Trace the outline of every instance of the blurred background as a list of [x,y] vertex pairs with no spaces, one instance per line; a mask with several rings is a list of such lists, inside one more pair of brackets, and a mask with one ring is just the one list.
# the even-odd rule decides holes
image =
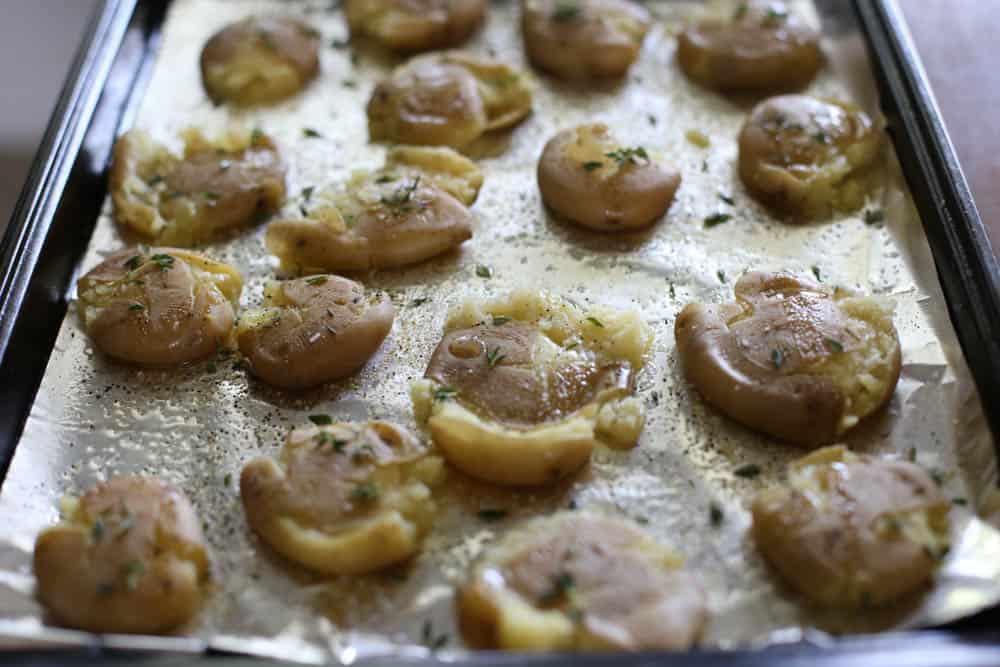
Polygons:
[[4,102],[0,118],[0,234],[6,226],[76,50],[83,31],[96,5],[96,0],[0,0],[0,88]]

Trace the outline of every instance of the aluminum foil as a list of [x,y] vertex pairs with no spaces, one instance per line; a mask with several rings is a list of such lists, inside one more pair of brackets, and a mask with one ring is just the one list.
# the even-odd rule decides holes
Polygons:
[[[736,173],[736,136],[751,102],[726,99],[689,83],[674,63],[675,36],[685,21],[704,12],[732,10],[732,4],[665,2],[649,4],[658,18],[638,62],[622,82],[583,86],[560,83],[535,74],[535,114],[480,156],[486,182],[475,206],[476,236],[457,252],[413,268],[361,276],[366,285],[390,293],[398,308],[394,329],[378,354],[355,377],[304,393],[285,394],[254,381],[235,358],[225,356],[170,371],[135,370],[103,359],[90,345],[70,307],[0,497],[0,647],[81,645],[98,639],[49,626],[34,596],[30,561],[35,534],[58,519],[56,500],[115,474],[138,472],[160,476],[185,490],[202,516],[213,559],[214,593],[197,621],[167,638],[109,637],[100,641],[153,650],[200,651],[207,647],[305,661],[334,658],[347,663],[372,655],[428,655],[427,636],[446,651],[462,652],[452,610],[452,588],[483,549],[521,520],[575,505],[637,520],[653,535],[682,553],[709,593],[712,616],[704,644],[729,648],[823,636],[815,632],[863,632],[924,626],[966,616],[1000,600],[1000,534],[983,518],[998,506],[992,441],[951,326],[922,228],[889,155],[885,182],[870,203],[888,212],[885,224],[867,225],[858,213],[815,225],[783,225],[747,196]],[[277,453],[286,432],[319,411],[345,419],[390,419],[413,427],[408,385],[422,374],[449,309],[464,298],[499,295],[520,286],[545,287],[576,301],[639,309],[656,333],[655,347],[638,385],[649,419],[639,447],[631,452],[596,451],[587,470],[553,488],[515,493],[472,481],[453,471],[440,493],[440,517],[421,554],[406,566],[370,576],[324,580],[273,555],[248,529],[234,481],[247,460]],[[941,476],[949,498],[962,499],[952,512],[954,546],[930,592],[897,608],[847,614],[812,612],[777,582],[747,537],[749,500],[764,485],[775,482],[802,451],[751,433],[707,407],[683,380],[674,351],[673,320],[687,301],[730,301],[735,279],[746,269],[789,269],[809,273],[815,267],[826,282],[840,282],[894,298],[904,361],[900,382],[888,409],[850,435],[847,442],[855,451],[904,456],[914,447],[918,461]],[[175,0],[165,24],[161,53],[136,123],[176,146],[178,131],[194,123],[215,130],[231,123],[260,127],[275,137],[290,167],[288,211],[296,210],[303,187],[341,184],[353,169],[380,166],[385,148],[368,144],[364,106],[371,89],[396,61],[372,48],[337,48],[347,36],[343,18],[329,3],[233,0]],[[576,230],[546,215],[535,184],[535,164],[543,145],[557,130],[595,119],[607,122],[626,145],[639,145],[680,168],[684,180],[668,216],[646,232],[604,236]],[[253,12],[302,13],[323,34],[322,75],[302,95],[275,107],[238,111],[212,106],[201,89],[197,62],[202,45],[218,28]],[[837,16],[824,17],[829,64],[810,92],[854,100],[874,113],[876,100],[860,37]],[[204,250],[239,267],[247,280],[241,306],[260,303],[263,282],[277,269],[259,228]],[[487,26],[468,48],[524,65],[513,4],[495,4]],[[129,243],[104,208],[81,271]],[[476,518],[479,507],[508,508],[507,520],[486,524]],[[744,463],[757,463],[764,472],[752,481],[732,474]],[[734,220],[706,230],[703,218],[722,210]],[[712,145],[701,149],[684,138],[689,129],[708,135]],[[794,10],[819,25],[819,11],[800,1]],[[724,510],[720,527],[709,522],[712,502]],[[489,280],[476,275],[479,264],[493,269]]]

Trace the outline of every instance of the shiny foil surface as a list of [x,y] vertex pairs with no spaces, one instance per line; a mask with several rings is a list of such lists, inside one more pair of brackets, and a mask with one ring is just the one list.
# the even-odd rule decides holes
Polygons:
[[[115,646],[184,651],[219,649],[305,661],[336,659],[346,663],[372,655],[428,655],[432,647],[459,656],[464,651],[452,608],[454,586],[485,547],[521,521],[570,506],[632,519],[684,556],[707,590],[712,616],[703,644],[728,648],[825,637],[823,633],[880,631],[925,626],[968,615],[1000,601],[1000,536],[988,520],[997,503],[993,444],[948,318],[926,240],[891,155],[869,206],[886,210],[886,222],[866,225],[861,211],[821,223],[795,226],[782,223],[748,197],[736,173],[736,135],[753,101],[725,98],[688,82],[675,63],[675,37],[685,22],[708,12],[732,12],[733,3],[648,2],[657,19],[638,61],[622,82],[566,85],[533,71],[525,64],[514,2],[493,4],[488,23],[466,48],[525,67],[535,85],[534,113],[524,123],[479,149],[485,184],[474,208],[476,232],[458,251],[411,268],[358,276],[369,288],[388,292],[398,309],[394,328],[377,355],[354,377],[305,392],[285,393],[256,382],[233,354],[172,370],[139,370],[111,362],[92,348],[71,305],[0,497],[0,647],[78,645],[96,641],[85,634],[51,627],[33,595],[31,556],[36,533],[58,520],[57,500],[118,473],[156,474],[186,491],[201,516],[212,556],[213,592],[197,621],[167,638],[108,637]],[[369,576],[325,580],[273,555],[248,529],[236,485],[242,465],[257,456],[277,454],[287,432],[318,412],[340,419],[388,419],[415,429],[408,392],[410,383],[422,375],[450,308],[466,299],[501,295],[516,287],[543,287],[572,301],[638,309],[657,336],[638,384],[648,423],[636,450],[596,450],[589,468],[551,488],[510,492],[473,481],[453,470],[438,492],[439,516],[422,552],[407,565]],[[805,452],[754,434],[709,408],[683,379],[675,353],[673,322],[688,301],[729,302],[736,279],[748,269],[787,269],[809,274],[815,268],[824,279],[893,298],[903,355],[902,377],[888,408],[845,440],[857,452],[915,458],[940,477],[953,506],[953,548],[928,594],[898,607],[845,614],[812,610],[779,583],[748,536],[750,500],[758,490],[783,478],[785,466]],[[167,18],[157,64],[136,123],[177,148],[179,130],[194,124],[215,132],[231,124],[260,128],[274,137],[289,167],[287,213],[297,210],[303,188],[343,184],[355,169],[381,166],[386,147],[367,143],[365,104],[374,84],[400,61],[369,45],[346,48],[347,28],[339,10],[328,3],[243,0],[174,0]],[[544,142],[559,130],[596,119],[609,124],[625,146],[639,145],[680,169],[684,180],[668,215],[646,231],[619,236],[582,232],[550,217],[540,201],[534,170]],[[251,13],[300,15],[322,33],[322,74],[303,93],[278,106],[241,110],[212,106],[203,90],[197,65],[202,45],[216,30]],[[809,92],[853,100],[875,114],[875,95],[860,36],[839,15],[822,16],[828,64]],[[278,264],[263,246],[264,225],[202,250],[241,269],[246,280],[241,307],[257,305]],[[131,242],[114,223],[106,204],[80,273]],[[818,26],[821,18],[811,3],[795,2],[793,10]],[[503,521],[484,522],[476,515],[482,507],[508,510]],[[707,229],[703,219],[719,211],[733,220]],[[753,480],[733,474],[749,462],[761,467]],[[710,138],[706,149],[685,138],[692,129]],[[709,518],[713,502],[723,510],[718,527]],[[476,275],[479,265],[492,269],[489,279]]]

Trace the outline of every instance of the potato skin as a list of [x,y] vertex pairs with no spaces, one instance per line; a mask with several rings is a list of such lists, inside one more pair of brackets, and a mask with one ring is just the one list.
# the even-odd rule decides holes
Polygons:
[[[899,343],[890,321],[887,332],[877,331],[879,344],[889,349],[878,351],[882,366],[858,369],[875,373],[882,386],[880,392],[864,401],[854,400],[826,369],[840,357],[855,352],[847,329],[848,315],[841,309],[845,296],[830,292],[807,279],[786,274],[751,273],[741,277],[736,286],[737,303],[717,305],[688,304],[674,322],[677,347],[684,374],[706,401],[746,426],[807,448],[830,443],[859,421],[885,405],[891,397],[902,367]],[[856,403],[860,415],[847,410]]]
[[638,56],[646,33],[652,19],[645,7],[625,0],[522,0],[521,29],[527,56],[534,66],[553,75],[568,79],[606,78],[623,76]]
[[394,317],[394,307],[386,295],[366,296],[362,284],[337,276],[320,275],[307,278],[272,283],[267,287],[265,309],[245,312],[241,316],[237,336],[240,350],[248,360],[254,375],[274,386],[289,389],[307,388],[347,376],[365,364],[379,348],[391,329]]
[[787,7],[782,2],[752,2],[730,20],[708,20],[689,27],[678,37],[677,57],[683,71],[692,79],[705,86],[722,91],[745,91],[800,88],[811,81],[823,64],[819,33],[788,13]]
[[914,463],[855,455],[841,446],[824,448],[789,466],[790,485],[771,487],[759,493],[752,504],[754,542],[768,561],[788,583],[811,600],[825,606],[856,607],[886,604],[918,588],[930,578],[947,548],[949,503],[927,473]]
[[285,17],[249,17],[227,26],[212,36],[203,47],[200,62],[203,84],[208,95],[217,105],[226,102],[239,105],[252,105],[278,102],[295,94],[319,73],[319,33],[301,21]]
[[485,19],[488,8],[488,0],[345,0],[344,10],[352,35],[370,36],[389,49],[405,52],[432,50],[457,46],[465,41],[480,28]]
[[240,479],[241,496],[250,526],[280,554],[315,571],[329,575],[365,574],[410,558],[420,547],[423,536],[429,531],[437,509],[429,489],[444,478],[442,460],[428,454],[427,449],[406,430],[384,421],[356,422],[340,422],[320,427],[298,428],[289,434],[278,461],[256,458],[243,469]]
[[[681,183],[680,172],[658,164],[647,158],[632,158],[618,165],[606,152],[620,150],[605,124],[594,124],[560,132],[547,142],[537,166],[537,180],[543,200],[549,208],[572,222],[597,231],[625,231],[649,226],[667,212]],[[574,146],[590,160],[575,158],[570,154]]]
[[91,489],[78,501],[72,514],[62,522],[45,530],[37,537],[33,564],[39,600],[60,624],[92,632],[158,634],[167,632],[191,619],[198,612],[208,591],[209,563],[197,516],[182,492],[152,477],[127,476],[114,478]]
[[229,345],[243,280],[236,269],[195,252],[173,248],[156,247],[147,250],[127,249],[113,254],[78,280],[78,307],[85,330],[100,351],[117,360],[144,366],[168,366],[202,359]]
[[532,521],[505,536],[484,555],[456,596],[460,625],[467,642],[477,648],[523,651],[602,651],[679,650],[691,647],[698,639],[707,617],[703,591],[691,577],[678,570],[681,559],[630,523],[581,512],[565,512]]
[[850,211],[862,205],[868,187],[864,179],[865,172],[876,164],[881,153],[882,135],[869,116],[852,104],[800,95],[783,95],[764,100],[751,111],[739,135],[739,172],[744,185],[755,198],[786,216],[789,222],[805,222],[821,218],[839,210]]

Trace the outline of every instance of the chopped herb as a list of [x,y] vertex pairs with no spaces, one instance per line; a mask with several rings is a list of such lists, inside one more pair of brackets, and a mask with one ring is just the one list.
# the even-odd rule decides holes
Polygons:
[[321,276],[316,276],[306,279],[306,283],[313,286],[325,284],[328,280],[328,276],[319,275]]
[[763,25],[778,25],[788,19],[788,11],[779,6],[770,6],[767,10]]
[[302,131],[304,137],[309,138],[322,138],[322,135],[317,131],[315,129],[306,127]]
[[124,263],[124,266],[130,270],[134,270],[138,268],[144,261],[142,255],[134,255]]
[[603,162],[597,161],[587,161],[582,164],[583,169],[589,172],[599,169],[603,166]]
[[669,295],[671,299],[675,299],[676,297],[676,292],[675,287],[673,283],[669,283]]
[[145,306],[141,303],[136,302],[131,304],[127,307],[129,311],[141,311],[145,309]]
[[620,167],[625,164],[638,164],[640,159],[648,163],[650,160],[647,152],[644,147],[632,147],[620,148],[610,152],[605,153],[605,156],[614,159]]
[[145,571],[145,566],[140,560],[132,560],[125,564],[122,569],[126,579],[126,587],[130,590],[136,590],[138,583]]
[[453,398],[458,395],[459,391],[453,387],[447,386],[443,386],[435,389],[433,395],[434,400],[443,401]]
[[734,199],[730,196],[724,193],[719,193],[718,195],[720,200],[729,205],[734,205],[735,203]]
[[392,182],[397,178],[393,175],[389,174],[381,174],[375,181],[376,184],[384,184]]
[[934,481],[938,486],[943,486],[945,481],[944,476],[941,471],[935,470],[930,470],[929,474]]
[[267,48],[271,50],[275,50],[276,46],[269,32],[269,31],[261,29],[262,30],[258,30],[258,38],[261,43]]
[[418,307],[430,301],[430,297],[419,297],[412,300],[409,305],[412,307]]
[[837,340],[832,338],[826,337],[824,341],[829,350],[834,353],[841,353],[844,351],[844,347],[842,343]]
[[596,318],[591,316],[586,318],[586,321],[590,323],[599,328],[604,328],[605,325],[599,320]]
[[485,265],[477,265],[475,271],[477,276],[481,278],[487,279],[492,277],[492,269]]
[[506,518],[508,511],[504,509],[480,509],[477,515],[479,519],[485,522],[495,522],[500,521]]
[[574,349],[579,346],[579,342],[578,341],[574,341],[564,346],[564,349],[568,351]]
[[952,503],[955,505],[962,506],[966,506],[968,503],[967,499],[962,497],[957,497],[952,499]]
[[102,538],[105,532],[105,527],[102,518],[97,518],[93,524],[91,528],[91,537],[94,542],[99,542]]
[[146,182],[150,187],[154,187],[160,183],[164,180],[162,176],[158,174],[155,174],[149,178]]
[[160,253],[152,256],[150,260],[157,264],[161,271],[165,271],[173,267],[175,260],[172,256]]
[[917,451],[915,447],[909,447],[907,454],[907,460],[910,462],[916,462],[917,458]]
[[648,517],[643,516],[639,516],[635,518],[636,522],[637,522],[642,525],[648,525],[649,521]]
[[757,477],[761,472],[760,466],[756,464],[751,463],[745,464],[735,469],[734,473],[736,476],[749,479]]
[[226,473],[223,480],[224,486],[228,487],[231,485],[232,479],[232,473]]
[[812,272],[816,278],[818,282],[822,282],[821,272],[819,267],[817,265],[813,265],[811,268]]
[[823,130],[819,130],[812,136],[816,142],[824,145],[830,143],[829,137],[827,133]]
[[435,636],[431,622],[432,621],[426,620],[423,625],[422,630],[422,644],[431,650],[436,651],[442,648],[448,643],[449,639],[447,634],[443,634]]
[[701,168],[701,170],[703,173],[708,171],[709,167],[707,160],[703,160]]
[[557,4],[551,15],[552,20],[558,22],[567,22],[572,21],[578,18],[582,12],[580,6],[575,2],[571,0],[560,0]]
[[506,358],[506,355],[500,354],[500,348],[499,346],[491,351],[487,351],[486,360],[489,368],[493,368],[497,366],[502,360]]
[[203,196],[207,199],[211,201],[218,201],[221,197],[220,193],[208,191],[203,193]]
[[303,217],[307,217],[309,216],[309,212],[305,205],[300,205],[299,208],[300,213]]
[[332,424],[333,422],[331,415],[321,414],[315,414],[313,415],[309,415],[308,418],[312,423],[319,426]]
[[360,503],[369,503],[375,501],[378,497],[378,489],[376,485],[370,482],[359,484],[351,490],[351,499]]
[[717,276],[720,282],[722,283],[726,283],[727,279],[726,275],[724,271],[720,269],[720,270],[717,271]]
[[570,510],[574,510],[578,509],[579,505],[575,499],[571,499],[568,505],[568,509]]
[[331,41],[330,46],[335,49],[342,50],[350,47],[350,41],[347,39],[335,39]]
[[495,326],[501,326],[511,321],[512,318],[505,316],[494,316],[492,319],[492,324]]
[[302,198],[306,201],[310,201],[311,198],[315,189],[315,186],[307,186],[302,189],[301,194]]
[[402,211],[407,210],[407,205],[410,201],[414,192],[418,187],[421,179],[418,175],[411,183],[402,185],[396,189],[394,193],[390,196],[382,196],[379,201],[388,206],[390,206]]
[[720,506],[716,502],[711,502],[709,508],[710,526],[717,527],[724,521],[724,515]]
[[711,228],[718,225],[723,224],[731,220],[732,218],[731,214],[719,212],[709,216],[704,219],[704,226],[707,228]]
[[869,209],[864,212],[863,217],[864,223],[870,225],[881,223],[885,220],[885,212],[881,209]]
[[251,144],[256,144],[262,141],[264,137],[263,131],[259,128],[254,128],[251,133],[250,138]]
[[574,580],[571,574],[567,572],[562,572],[555,577],[552,582],[552,588],[546,593],[542,597],[538,602],[543,605],[550,605],[558,603],[568,596],[572,591],[574,587]]
[[652,126],[656,126],[658,121],[656,117],[652,114],[648,114],[647,119],[650,125]]
[[771,360],[775,368],[775,369],[779,369],[783,364],[784,360],[784,355],[782,350],[775,348],[771,353]]
[[356,81],[349,79],[344,79],[341,83],[342,86],[346,88],[357,88],[358,85]]

